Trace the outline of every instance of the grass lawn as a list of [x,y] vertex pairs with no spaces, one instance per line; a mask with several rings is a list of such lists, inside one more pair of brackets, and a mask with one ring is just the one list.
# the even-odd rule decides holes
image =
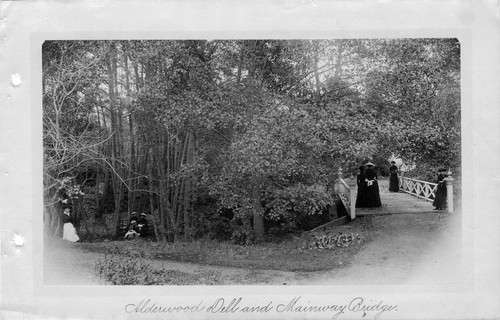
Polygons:
[[[372,223],[370,217],[361,217],[346,225],[332,228],[328,234],[324,234],[313,237],[292,237],[278,241],[260,243],[253,245],[237,245],[227,242],[221,242],[206,240],[199,240],[187,242],[165,243],[160,243],[143,239],[81,243],[80,248],[88,251],[119,255],[130,258],[169,260],[183,262],[189,262],[214,266],[233,267],[252,269],[291,271],[315,271],[326,270],[347,265],[355,253],[367,242],[371,240]],[[349,242],[341,247],[329,240],[338,239],[343,237],[349,236]]]

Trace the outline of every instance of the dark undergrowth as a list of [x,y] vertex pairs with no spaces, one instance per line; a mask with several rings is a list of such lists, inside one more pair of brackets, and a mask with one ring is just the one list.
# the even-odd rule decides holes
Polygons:
[[[232,267],[252,269],[291,271],[316,271],[332,269],[338,267],[348,265],[353,256],[358,252],[363,245],[372,240],[372,223],[370,217],[365,216],[357,219],[346,225],[335,227],[325,233],[284,238],[252,245],[238,245],[228,242],[221,242],[210,240],[199,240],[186,242],[162,243],[140,239],[125,241],[109,241],[86,243],[80,243],[79,247],[85,250],[121,256],[132,260],[126,260],[127,267],[121,267],[119,261],[100,261],[100,273],[110,280],[113,276],[106,276],[105,270],[122,269],[124,273],[129,269],[141,268],[141,264],[134,264],[134,259],[143,261],[142,266],[150,259],[166,260],[204,264],[213,266]],[[147,273],[154,274],[152,270],[147,269]],[[149,280],[144,278],[143,283],[147,284]],[[210,275],[200,277],[210,279]],[[148,268],[147,264],[142,268]],[[157,276],[156,282],[160,281]],[[139,274],[144,273],[137,270]],[[174,277],[166,277],[170,279]]]

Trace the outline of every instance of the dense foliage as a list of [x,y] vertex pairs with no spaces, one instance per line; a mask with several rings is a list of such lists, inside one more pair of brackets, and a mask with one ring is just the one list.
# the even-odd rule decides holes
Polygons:
[[43,46],[44,211],[45,231],[53,235],[60,233],[59,215],[62,206],[71,206],[79,228],[91,237],[97,223],[111,220],[110,235],[117,233],[120,220],[127,218],[132,211],[149,212],[157,240],[172,241],[208,236],[243,243],[263,240],[266,231],[301,229],[299,221],[305,216],[325,214],[335,201],[332,191],[332,182],[339,167],[353,174],[358,165],[368,160],[377,161],[382,168],[391,157],[402,158],[405,163],[415,164],[424,176],[438,166],[450,167],[455,172],[460,170],[460,45],[457,39],[390,39],[346,40],[285,40],[87,41],[46,41]]

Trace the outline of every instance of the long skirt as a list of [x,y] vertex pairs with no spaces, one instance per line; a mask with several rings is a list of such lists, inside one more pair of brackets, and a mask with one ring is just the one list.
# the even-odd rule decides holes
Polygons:
[[356,199],[355,206],[356,208],[360,208],[365,207],[365,205],[366,199],[365,201],[366,195],[366,183],[363,182],[362,184],[358,186]]
[[72,223],[65,223],[63,227],[63,239],[73,242],[75,242],[79,240],[79,238],[74,227]]
[[378,182],[375,180],[373,180],[373,183],[369,186],[366,187],[365,192],[365,198],[364,207],[381,207],[381,202]]
[[437,187],[435,194],[435,197],[433,202],[433,206],[438,209],[446,209],[447,205],[446,200],[447,202],[447,189],[445,184],[444,183],[440,183]]
[[389,191],[392,192],[398,192],[399,190],[399,181],[397,173],[392,173],[390,174],[389,185]]

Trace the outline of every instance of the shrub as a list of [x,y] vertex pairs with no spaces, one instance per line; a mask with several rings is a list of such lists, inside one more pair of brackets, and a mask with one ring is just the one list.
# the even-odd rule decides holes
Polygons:
[[325,209],[315,214],[301,213],[297,213],[295,219],[298,229],[303,231],[310,230],[323,224],[331,221],[330,216],[327,209]]
[[277,221],[273,221],[265,220],[265,226],[267,230],[267,236],[270,237],[276,237],[278,238],[285,237],[296,232],[297,232],[298,229],[296,225],[296,222],[289,219],[284,219]]
[[365,241],[363,237],[356,233],[344,234],[340,232],[340,233],[334,235],[329,233],[319,234],[311,234],[308,238],[304,249],[313,250],[329,250],[334,249],[338,247],[348,247],[353,244],[360,243]]
[[231,236],[231,240],[234,244],[247,245],[255,243],[256,237],[251,225],[246,219],[246,217],[242,219],[243,218],[234,217],[230,222],[232,232]]
[[126,258],[117,256],[115,257],[109,257],[97,261],[95,267],[99,276],[109,283],[116,285],[182,285],[193,284],[214,285],[220,283],[221,273],[216,270],[211,270],[192,274],[176,270],[161,268],[156,268],[141,259],[133,258]]
[[219,211],[216,212],[207,219],[207,234],[210,239],[221,241],[228,240],[231,238],[231,219],[225,214]]

